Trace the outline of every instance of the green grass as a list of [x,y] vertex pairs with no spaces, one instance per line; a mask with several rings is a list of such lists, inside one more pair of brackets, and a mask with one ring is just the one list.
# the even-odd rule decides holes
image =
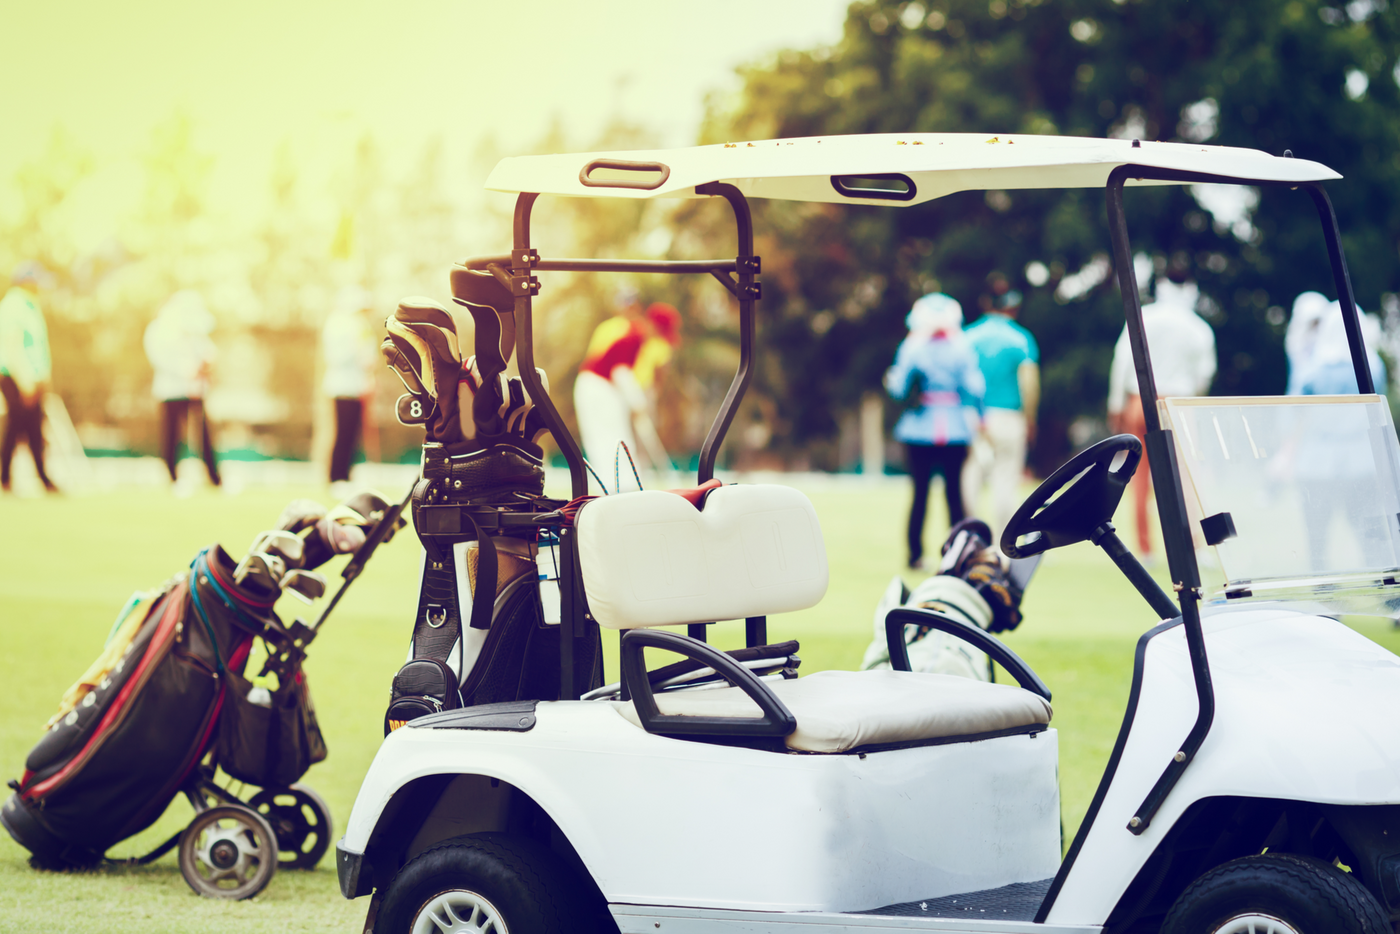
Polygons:
[[[15,776],[65,688],[96,655],[118,609],[133,590],[154,585],[184,567],[200,547],[218,539],[239,554],[256,532],[270,524],[288,499],[315,491],[288,489],[229,497],[210,492],[180,501],[161,491],[132,491],[62,499],[0,500],[0,630],[4,636],[0,674],[0,774]],[[1087,807],[1116,734],[1130,684],[1133,643],[1154,619],[1144,603],[1098,550],[1084,544],[1049,555],[1025,598],[1025,623],[1005,640],[1034,667],[1054,692],[1055,724],[1060,732],[1062,809],[1067,837],[1073,835]],[[116,868],[83,874],[40,873],[29,868],[25,851],[0,834],[0,932],[48,929],[54,920],[83,918],[110,934],[153,931],[230,932],[358,931],[367,902],[340,898],[331,857],[311,873],[280,873],[262,895],[250,902],[224,903],[194,897],[180,877],[173,854],[144,869]],[[376,556],[313,647],[306,667],[331,755],[304,779],[324,796],[342,826],[362,778],[378,746],[388,686],[404,655],[416,594],[418,548],[410,530]],[[810,491],[823,523],[832,570],[832,585],[821,606],[770,621],[770,638],[802,641],[803,672],[856,666],[871,635],[873,603],[903,563],[902,533],[909,495],[904,485],[852,485]],[[155,827],[114,849],[113,856],[139,855],[177,831],[192,816],[187,804],[178,800]],[[1360,622],[1357,628],[1393,649],[1400,648],[1400,636],[1380,622]],[[711,640],[729,647],[743,638],[736,623],[719,627]],[[929,545],[945,525],[937,513],[930,519]],[[278,609],[290,617],[302,606],[288,599]],[[608,672],[616,676],[614,636]]]

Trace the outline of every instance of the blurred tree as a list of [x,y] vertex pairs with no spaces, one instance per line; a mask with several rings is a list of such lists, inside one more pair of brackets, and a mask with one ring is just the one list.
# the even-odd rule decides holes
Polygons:
[[[842,40],[833,47],[789,53],[740,70],[744,85],[734,100],[711,99],[702,142],[846,133],[969,132],[1109,136],[1246,146],[1321,161],[1347,177],[1329,187],[1342,225],[1358,301],[1374,311],[1399,290],[1400,196],[1393,179],[1400,162],[1400,10],[1380,0],[1356,0],[1341,7],[1308,0],[937,0],[931,3],[874,1],[851,4]],[[765,283],[760,340],[781,352],[759,369],[755,389],[778,404],[777,445],[813,452],[822,466],[838,467],[837,424],[878,381],[903,333],[903,315],[916,296],[936,288],[956,296],[972,319],[990,273],[1000,272],[1028,295],[1022,319],[1041,341],[1045,390],[1037,463],[1050,467],[1065,454],[1070,423],[1102,416],[1111,348],[1123,324],[1100,190],[966,192],[907,210],[756,201]],[[1171,258],[1189,261],[1207,299],[1204,310],[1216,329],[1220,359],[1216,393],[1282,392],[1286,370],[1280,338],[1293,296],[1306,289],[1333,292],[1315,212],[1302,194],[1174,187],[1136,190],[1127,197],[1132,245],[1160,268]]]

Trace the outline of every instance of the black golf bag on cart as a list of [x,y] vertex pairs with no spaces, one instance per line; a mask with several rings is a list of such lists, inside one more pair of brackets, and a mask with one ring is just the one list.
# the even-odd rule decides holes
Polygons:
[[[136,594],[122,610],[100,655],[64,696],[0,813],[0,821],[39,868],[62,869],[97,865],[111,846],[151,826],[182,791],[197,811],[191,824],[137,863],[149,862],[178,846],[181,872],[197,894],[244,899],[263,889],[277,868],[312,868],[330,845],[330,815],[313,790],[295,784],[311,765],[327,756],[301,662],[316,629],[300,621],[285,627],[272,609],[284,588],[309,601],[325,593],[325,579],[311,570],[338,553],[359,552],[347,567],[347,584],[398,522],[398,511],[374,494],[362,494],[331,512],[305,499],[290,505],[277,529],[261,534],[239,563],[217,544],[202,550],[187,570],[153,591]],[[262,787],[245,802],[214,782],[216,766],[237,782]],[[246,669],[259,639],[264,663],[255,685]]]
[[[387,320],[383,354],[408,391],[396,406],[400,421],[425,427],[421,476],[412,493],[413,521],[426,553],[409,657],[394,679],[384,725],[386,734],[421,716],[457,708],[522,702],[522,715],[537,701],[557,700],[566,694],[600,697],[618,693],[618,684],[602,686],[601,636],[595,624],[561,625],[573,606],[565,589],[579,581],[579,567],[564,567],[562,539],[572,534],[573,518],[592,496],[566,501],[544,497],[543,453],[536,440],[548,429],[542,412],[519,378],[505,374],[514,346],[514,298],[491,273],[456,267],[452,275],[453,299],[471,313],[475,326],[475,355],[461,359],[452,313],[430,299],[406,299]],[[761,676],[796,677],[796,641],[764,646],[762,620],[750,620],[748,646],[729,654]],[[648,674],[661,690],[720,678],[714,672],[690,660]],[[720,482],[713,480],[694,490],[676,491],[697,506]],[[543,370],[535,370],[547,395],[548,383]],[[569,690],[561,682],[561,670],[573,681]]]

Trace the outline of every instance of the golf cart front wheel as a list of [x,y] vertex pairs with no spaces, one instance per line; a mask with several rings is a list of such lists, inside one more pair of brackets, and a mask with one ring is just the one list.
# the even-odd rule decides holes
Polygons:
[[592,893],[554,853],[529,838],[499,833],[483,833],[454,838],[425,851],[408,862],[393,879],[375,921],[374,934],[583,934],[603,931],[600,922],[608,914],[596,891]]
[[1372,894],[1350,874],[1318,859],[1287,854],[1269,854],[1232,860],[1206,873],[1189,886],[1172,906],[1161,927],[1161,934],[1353,934],[1389,934],[1392,930],[1385,912]]
[[262,891],[272,879],[277,867],[277,845],[274,830],[260,814],[240,805],[230,805],[206,809],[194,818],[181,836],[178,853],[178,863],[183,877],[193,890],[200,896],[237,900],[250,898]]

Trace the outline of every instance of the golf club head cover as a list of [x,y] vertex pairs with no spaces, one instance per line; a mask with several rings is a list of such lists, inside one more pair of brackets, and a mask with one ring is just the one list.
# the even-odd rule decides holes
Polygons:
[[428,440],[451,443],[462,440],[458,406],[458,387],[462,366],[455,322],[450,311],[432,299],[412,296],[401,301],[393,315],[386,319],[385,326],[389,336],[382,349],[389,365],[399,375],[410,395],[420,401]]
[[[302,560],[298,567],[310,570],[320,566],[336,555],[355,553],[366,540],[366,528],[379,520],[391,506],[382,495],[374,491],[365,491],[356,494],[335,507],[318,520],[313,529],[306,537]],[[405,525],[407,520],[400,515],[388,537]]]
[[980,519],[966,518],[954,526],[942,547],[938,574],[958,577],[973,587],[989,606],[993,615],[987,629],[994,633],[1015,629],[1022,620],[1020,605],[1024,592],[1009,579],[1009,565],[992,544],[993,536],[987,524]]
[[455,269],[451,279],[454,301],[466,308],[472,316],[475,328],[473,373],[477,390],[473,401],[472,416],[477,435],[497,435],[505,433],[499,410],[503,398],[497,380],[504,372],[514,349],[514,299],[507,288],[488,272],[462,269]]

